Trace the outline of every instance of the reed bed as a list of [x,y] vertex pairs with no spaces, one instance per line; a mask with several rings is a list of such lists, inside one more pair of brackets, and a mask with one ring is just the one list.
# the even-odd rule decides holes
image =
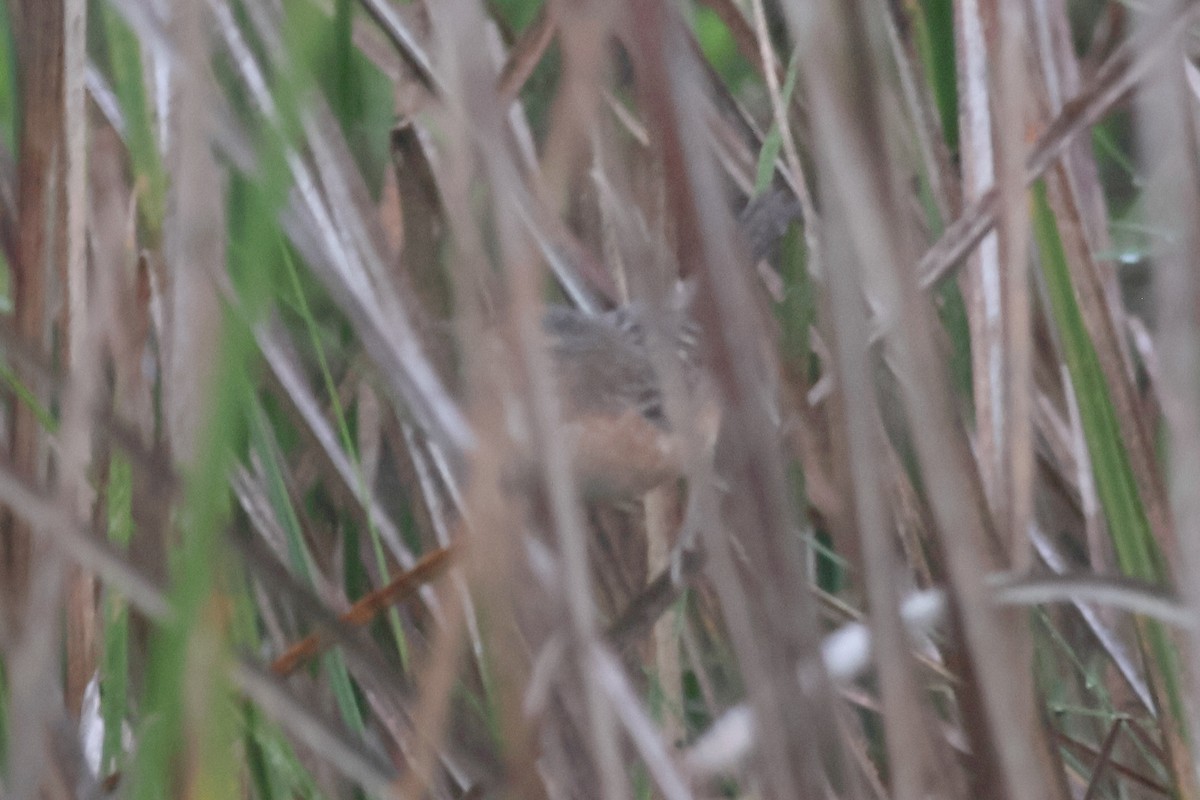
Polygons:
[[0,11],[0,798],[848,798],[1200,798],[1200,392],[1200,45],[1196,3],[1177,0],[8,0]]

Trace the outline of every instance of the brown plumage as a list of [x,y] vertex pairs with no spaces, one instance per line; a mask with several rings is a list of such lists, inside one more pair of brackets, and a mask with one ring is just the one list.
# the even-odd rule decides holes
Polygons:
[[[582,488],[586,496],[635,499],[653,488],[684,473],[685,446],[667,420],[659,373],[647,341],[648,316],[640,310],[627,308],[599,315],[589,315],[564,307],[550,307],[542,322],[549,339],[555,376],[559,390],[564,435]],[[682,373],[688,393],[707,392],[696,361],[694,341],[680,315],[667,312],[657,322]],[[702,403],[706,429],[713,427],[715,402]]]

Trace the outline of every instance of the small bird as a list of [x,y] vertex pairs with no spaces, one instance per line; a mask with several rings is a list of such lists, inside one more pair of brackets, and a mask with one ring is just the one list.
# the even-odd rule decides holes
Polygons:
[[650,316],[642,307],[630,306],[594,316],[561,305],[547,308],[541,324],[548,338],[560,400],[564,436],[571,451],[577,477],[585,497],[636,498],[685,472],[685,450],[680,431],[673,430],[665,411],[660,368],[679,369],[688,392],[706,400],[699,404],[703,438],[715,438],[715,407],[698,359],[695,329],[680,309],[670,307],[654,318],[656,330],[670,346],[663,348],[676,364],[657,364],[648,339]]
[[[645,537],[639,513],[629,514],[626,503],[642,499],[648,492],[688,473],[688,459],[711,457],[720,424],[719,404],[699,353],[697,326],[689,314],[690,291],[684,283],[663,309],[634,304],[596,315],[561,305],[547,307],[542,320],[558,392],[562,427],[593,534],[589,547],[602,550],[605,558],[592,559],[602,615],[610,619],[627,610],[630,598],[646,586]],[[428,552],[413,568],[355,603],[341,618],[347,624],[362,625],[384,609],[413,595],[421,586],[439,577],[455,562],[460,543]],[[756,261],[766,256],[800,211],[793,197],[772,191],[750,203],[738,218],[747,249]],[[317,632],[282,653],[271,669],[286,676],[327,644]],[[692,420],[670,420],[666,412],[663,373],[678,368]],[[671,422],[684,423],[690,430],[675,430]],[[503,362],[508,357],[501,348],[496,354]],[[651,345],[663,341],[662,354]]]
[[[593,534],[590,546],[603,551],[603,557],[592,560],[602,613],[610,619],[627,607],[630,598],[646,584],[645,539],[638,513],[630,513],[645,493],[686,473],[685,446],[665,415],[659,372],[647,340],[648,314],[640,307],[627,307],[599,314],[589,314],[564,306],[550,306],[542,318],[560,401],[562,434],[568,445]],[[461,545],[457,536],[452,545],[428,552],[416,565],[358,601],[339,618],[348,625],[363,625],[390,606],[411,597],[423,585],[439,578],[456,562]],[[679,311],[669,309],[659,317],[657,331],[667,335],[690,392],[707,393],[698,361],[694,328]],[[288,675],[327,646],[329,640],[318,631],[294,644],[271,665],[277,675]],[[715,403],[705,404],[703,434],[715,440]],[[518,468],[519,475],[530,465],[524,464]]]
[[[683,280],[661,309],[635,304],[592,315],[566,306],[550,306],[541,322],[548,339],[561,403],[564,433],[573,452],[575,471],[585,497],[640,498],[644,493],[685,472],[686,460],[714,447],[720,422],[719,404],[700,355],[698,328],[690,313],[693,286]],[[801,218],[801,206],[789,192],[772,189],[749,201],[738,216],[739,239],[754,263],[768,257],[791,225]],[[661,370],[679,367],[694,418],[685,423],[694,427],[701,453],[689,453],[681,436],[691,431],[673,431],[665,413]],[[671,346],[663,348],[676,364],[657,362],[647,334],[652,332]]]

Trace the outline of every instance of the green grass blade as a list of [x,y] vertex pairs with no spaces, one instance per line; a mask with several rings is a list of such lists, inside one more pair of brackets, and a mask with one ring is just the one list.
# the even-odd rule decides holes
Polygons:
[[[1053,313],[1062,342],[1066,363],[1079,405],[1081,423],[1092,464],[1097,491],[1106,518],[1120,568],[1126,575],[1152,583],[1161,583],[1167,578],[1138,490],[1099,359],[1087,331],[1077,301],[1057,223],[1047,197],[1045,185],[1039,182],[1033,189],[1033,228]],[[1177,650],[1162,625],[1152,620],[1142,620],[1139,629],[1161,692],[1159,700],[1170,704],[1172,718],[1182,725],[1184,718]],[[1186,742],[1185,731],[1178,731]]]
[[[129,612],[124,599],[106,590],[103,603],[104,632],[100,679],[101,689],[101,715],[105,725],[101,764],[102,775],[123,769],[124,755],[122,739],[122,729],[128,716],[128,680]],[[108,487],[108,528],[110,541],[122,549],[128,546],[133,533],[132,500],[132,471],[128,460],[118,455],[110,460]]]
[[957,73],[954,26],[954,8],[952,0],[921,0],[918,6],[916,30],[918,45],[939,115],[947,147],[952,153],[958,149],[958,114]]
[[125,139],[138,188],[137,194],[138,206],[148,244],[155,246],[161,234],[165,204],[167,178],[156,140],[151,102],[148,96],[139,40],[110,3],[100,3],[97,17],[103,34],[103,45],[112,86],[125,120]]
[[1034,190],[1034,234],[1039,247],[1049,297],[1063,346],[1064,356],[1080,407],[1081,420],[1096,479],[1097,490],[1108,521],[1120,567],[1130,576],[1152,582],[1161,580],[1160,559],[1122,440],[1114,408],[1100,363],[1077,303],[1056,221],[1047,199],[1044,185],[1039,183]]
[[[776,119],[772,124],[761,148],[757,165],[755,192],[760,195],[769,186],[773,178],[777,161],[782,147],[782,134]],[[781,89],[782,108],[789,109],[797,81],[799,60],[798,51],[794,51],[788,66],[784,85]]]

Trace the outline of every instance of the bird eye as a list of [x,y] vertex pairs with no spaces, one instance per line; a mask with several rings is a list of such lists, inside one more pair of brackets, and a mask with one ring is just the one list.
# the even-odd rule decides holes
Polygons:
[[637,401],[641,414],[647,419],[656,423],[661,423],[665,422],[665,415],[664,410],[659,392],[655,389],[646,389],[639,394]]

